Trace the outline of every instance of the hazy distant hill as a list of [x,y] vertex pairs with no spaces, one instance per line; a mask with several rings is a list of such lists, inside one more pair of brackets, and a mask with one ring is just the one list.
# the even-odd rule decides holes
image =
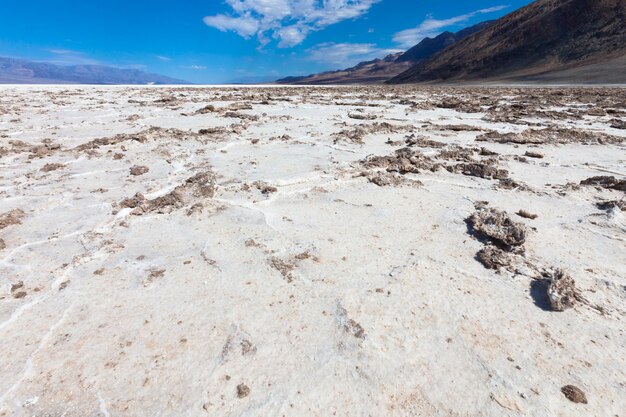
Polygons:
[[134,69],[126,69],[96,65],[82,65],[64,66],[47,63],[0,57],[0,83],[32,84],[46,84],[50,83],[69,84],[189,84],[185,81],[176,79],[161,75],[148,73]]
[[449,32],[444,32],[434,38],[426,38],[407,51],[389,55],[381,59],[362,62],[353,67],[341,70],[331,71],[306,76],[288,77],[275,81],[280,84],[356,84],[381,83],[407,70],[420,61],[428,58],[460,40],[489,26],[493,22],[487,21],[467,28],[455,33]]
[[392,79],[389,83],[403,83],[445,81],[463,81],[506,80],[544,82],[575,82],[626,83],[626,0],[538,0],[498,20],[488,27],[454,44],[427,60],[421,62]]

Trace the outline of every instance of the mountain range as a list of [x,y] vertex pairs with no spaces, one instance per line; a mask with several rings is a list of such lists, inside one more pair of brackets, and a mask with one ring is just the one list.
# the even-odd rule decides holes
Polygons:
[[57,65],[49,63],[28,61],[26,60],[0,57],[0,83],[23,84],[189,84],[185,81],[156,74],[149,73],[135,69],[128,69],[97,65],[75,65],[69,66]]
[[446,31],[432,39],[428,37],[407,51],[388,55],[384,58],[361,62],[355,66],[346,69],[326,72],[297,77],[288,77],[275,81],[280,84],[352,84],[381,83],[409,69],[418,63],[430,57],[462,39],[487,27],[494,22],[486,21],[454,33]]
[[329,72],[302,77],[289,77],[276,82],[292,84],[342,84],[386,82],[390,84],[412,83],[507,82],[551,83],[588,83],[617,84],[626,83],[626,0],[538,0],[497,20],[480,24],[453,34],[445,32],[433,39],[426,38],[417,45],[402,54],[391,55],[383,59],[366,62],[345,70]]

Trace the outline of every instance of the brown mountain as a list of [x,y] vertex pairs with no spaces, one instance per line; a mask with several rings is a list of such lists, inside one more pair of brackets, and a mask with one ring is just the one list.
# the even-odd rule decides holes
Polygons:
[[353,67],[341,70],[324,72],[322,73],[296,77],[288,77],[275,81],[280,84],[362,84],[381,83],[407,70],[417,63],[432,56],[464,38],[489,26],[494,21],[486,21],[454,33],[445,31],[434,38],[426,38],[407,51],[389,55],[382,59],[378,59],[362,62]]
[[390,80],[389,83],[493,80],[588,83],[626,83],[626,0],[538,0],[498,20],[490,26],[456,43],[428,59],[421,62]]

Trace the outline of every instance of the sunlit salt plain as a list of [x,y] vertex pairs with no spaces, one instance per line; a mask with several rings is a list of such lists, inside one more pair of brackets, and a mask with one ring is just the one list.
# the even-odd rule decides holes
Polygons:
[[[626,169],[626,89],[527,88],[309,87],[138,87],[0,86],[0,416],[623,416],[626,409],[626,223],[623,212]],[[526,232],[524,244],[499,252],[507,261],[489,268],[476,254],[498,243],[474,231],[469,217],[486,206],[505,213]],[[550,275],[558,267],[575,281],[576,304],[562,312],[553,311],[547,292]],[[586,404],[570,401],[561,390],[571,384],[586,395]]]

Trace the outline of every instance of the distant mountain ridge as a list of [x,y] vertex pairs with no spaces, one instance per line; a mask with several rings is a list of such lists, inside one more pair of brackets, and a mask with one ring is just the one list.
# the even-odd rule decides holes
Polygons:
[[388,83],[448,82],[498,80],[514,81],[604,83],[626,83],[626,0],[538,0],[498,20],[490,26],[450,46],[393,78]]
[[408,50],[397,59],[397,62],[401,62],[410,61],[415,63],[427,59],[457,42],[467,37],[488,27],[494,23],[493,19],[488,21],[485,21],[459,31],[455,33],[447,31],[444,32],[434,38],[426,38],[416,45]]
[[445,31],[434,38],[425,38],[413,47],[406,51],[388,55],[384,58],[361,62],[355,66],[342,70],[330,71],[304,76],[288,77],[277,80],[277,84],[352,84],[381,83],[407,70],[417,63],[430,57],[462,39],[491,25],[494,21],[486,21],[454,33]]
[[0,83],[29,84],[132,84],[140,85],[151,84],[190,84],[185,81],[157,74],[153,74],[135,69],[127,69],[96,65],[77,65],[65,66],[42,62],[37,62],[20,59],[6,58],[0,57]]

